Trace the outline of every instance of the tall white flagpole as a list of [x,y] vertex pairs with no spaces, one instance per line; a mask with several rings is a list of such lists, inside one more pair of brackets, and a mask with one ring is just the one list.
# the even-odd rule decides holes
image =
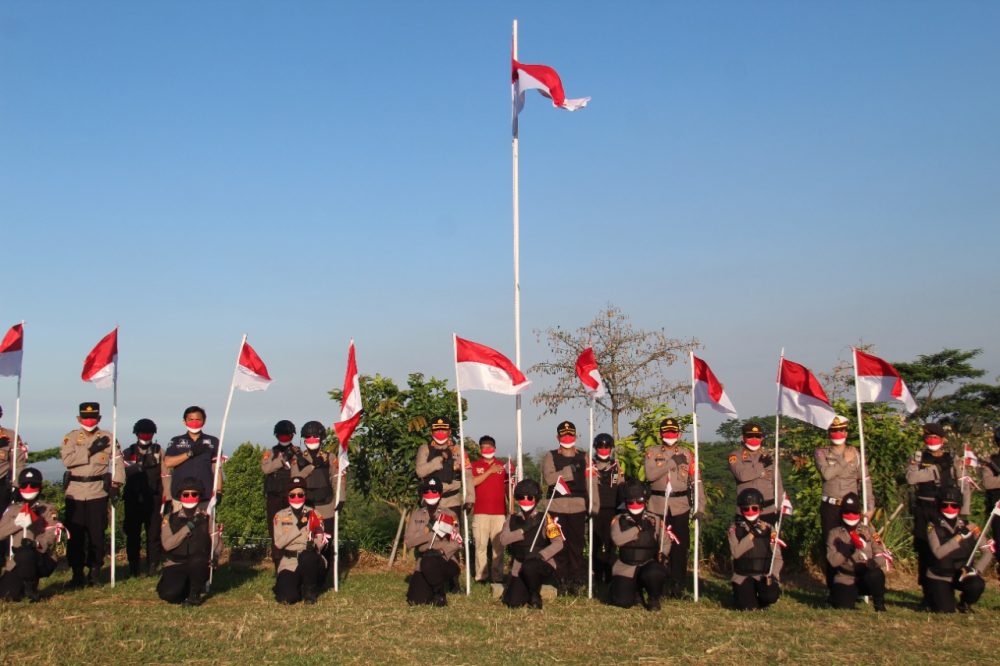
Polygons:
[[[22,344],[22,353],[21,366],[18,373],[16,393],[15,412],[14,439],[11,446],[12,455],[11,462],[11,487],[15,487],[18,481],[17,477],[18,473],[17,464],[18,455],[20,451],[19,428],[21,397],[21,377],[23,373],[23,341]],[[13,559],[13,540],[9,540],[9,557]],[[23,330],[24,320],[21,321],[23,336]],[[27,455],[25,463],[27,464]]]
[[340,444],[338,439],[337,462],[337,481],[335,495],[335,511],[334,520],[333,539],[334,539],[332,552],[333,562],[333,586],[334,592],[339,592],[339,511],[336,507],[339,506],[342,486],[342,481],[345,470],[340,468]]
[[700,509],[699,502],[699,484],[701,483],[698,430],[698,426],[696,409],[694,360],[693,351],[689,351],[689,358],[691,369],[692,430],[693,435],[695,475],[694,496],[694,547],[693,592],[695,602],[699,602],[699,571],[700,549],[700,521],[697,517]]
[[465,561],[466,595],[471,595],[471,567],[468,528],[468,512],[464,509],[467,502],[465,476],[465,466],[466,460],[464,438],[463,412],[460,388],[458,382],[457,339],[457,334],[453,333],[454,358],[455,362],[457,403],[460,446],[461,466],[460,477],[461,481],[462,497],[463,532]]
[[[594,522],[596,518],[594,514],[594,487],[593,478],[588,476],[587,481],[588,494],[589,498],[588,519],[588,599],[593,599],[593,558],[594,536]],[[592,394],[589,409],[589,457],[590,473],[595,475],[593,446],[594,436],[594,405],[595,399]],[[601,508],[598,500],[598,513]]]
[[774,474],[774,500],[775,506],[779,513],[779,521],[781,514],[781,505],[784,499],[778,497],[780,470],[779,445],[780,437],[780,406],[781,374],[783,363],[784,349],[782,346],[779,359],[778,374],[776,380],[776,403],[775,426]]
[[[516,101],[512,97],[512,184],[513,206],[513,257],[514,301],[515,367],[521,368],[520,305],[519,261],[519,153],[518,126],[514,112]],[[515,419],[517,462],[517,481],[523,480],[522,409],[522,398],[519,393],[515,398]],[[514,19],[512,29],[512,58],[517,59],[517,20]]]
[[857,355],[857,349],[852,347],[852,354],[854,369],[854,378],[856,398],[858,429],[860,442],[860,449],[862,480],[861,484],[862,488],[862,496],[863,518],[864,523],[868,525],[868,509],[869,505],[868,490],[868,472],[866,458],[865,440],[863,426],[863,415],[858,386]]
[[[120,454],[117,436],[117,408],[118,386],[118,358],[115,358],[114,368],[113,385],[112,425],[111,464],[112,491],[114,488],[114,482],[117,458]],[[110,584],[114,589],[116,582],[116,499],[113,492],[109,497],[110,503],[111,544],[110,573]]]

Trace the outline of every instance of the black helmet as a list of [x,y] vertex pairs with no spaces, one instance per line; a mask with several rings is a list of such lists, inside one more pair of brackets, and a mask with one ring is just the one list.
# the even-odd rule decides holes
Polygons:
[[541,489],[537,481],[533,479],[527,478],[520,481],[515,485],[514,492],[515,497],[526,496],[537,498],[541,496]]
[[143,418],[135,422],[133,429],[133,433],[137,435],[141,433],[146,434],[155,434],[157,431],[157,426],[151,419]]
[[193,477],[187,477],[180,482],[178,489],[178,493],[182,491],[197,491],[201,496],[205,496],[205,489],[201,481]]
[[638,482],[630,482],[625,487],[622,493],[622,498],[626,503],[633,502],[646,502],[648,498],[648,490],[645,484]]
[[614,448],[614,440],[611,434],[605,433],[599,433],[594,439],[594,448]]
[[442,491],[443,485],[439,478],[435,475],[430,475],[422,480],[420,487],[420,494],[422,495],[428,492],[436,492],[441,493]]
[[960,489],[955,486],[947,486],[940,489],[937,496],[937,501],[939,505],[948,502],[955,503],[961,505],[963,501],[963,495]]
[[862,509],[862,503],[857,493],[853,492],[849,492],[841,499],[840,513],[841,515],[848,514],[860,514]]
[[301,434],[303,438],[317,437],[321,438],[325,438],[327,430],[320,421],[307,421],[302,427]]
[[281,435],[295,435],[296,431],[295,425],[290,420],[279,420],[274,427],[274,433],[276,436]]
[[739,493],[737,500],[738,507],[743,508],[756,505],[761,507],[764,503],[764,498],[762,493],[758,490],[754,488],[747,488]]
[[43,477],[39,470],[33,467],[28,467],[21,470],[18,475],[18,487],[23,487],[29,485],[36,486],[40,488],[42,483]]

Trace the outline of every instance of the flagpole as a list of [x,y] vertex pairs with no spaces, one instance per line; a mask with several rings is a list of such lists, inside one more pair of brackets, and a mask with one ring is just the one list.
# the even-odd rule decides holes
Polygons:
[[[593,510],[594,500],[592,477],[587,480],[589,500],[588,557],[588,599],[593,599],[593,542],[594,524],[595,518]],[[592,474],[596,473],[594,466],[594,454],[593,450],[594,430],[594,406],[595,398],[591,396],[589,411],[589,460],[590,470]]]
[[453,352],[455,361],[456,383],[456,389],[460,445],[461,467],[460,474],[462,494],[462,507],[464,542],[466,590],[466,596],[471,595],[471,567],[468,531],[468,514],[465,508],[467,502],[465,476],[465,465],[466,461],[464,439],[463,411],[460,388],[458,382],[457,338],[457,334],[453,332]]
[[111,467],[112,492],[109,496],[110,501],[111,545],[110,578],[110,584],[113,589],[116,583],[116,512],[114,492],[114,483],[116,467],[116,460],[118,455],[117,424],[118,373],[118,362],[115,358],[114,368],[113,387],[112,424]]
[[[14,439],[11,448],[12,452],[11,467],[11,487],[16,487],[18,470],[17,469],[17,459],[20,451],[19,428],[21,397],[21,378],[23,371],[23,341],[22,344],[22,355],[21,364],[18,373],[16,393],[15,412]],[[13,540],[9,540],[9,557],[13,559]],[[21,322],[23,337],[23,331],[24,319]]]
[[693,351],[689,351],[689,358],[691,369],[692,429],[693,434],[695,475],[694,496],[694,558],[693,589],[694,601],[699,602],[699,568],[700,546],[700,521],[698,517],[699,509],[699,484],[701,483],[699,461],[699,449],[698,428],[696,408],[697,408],[695,392],[695,375]]
[[[532,552],[537,542],[537,539],[541,532],[545,527],[545,519],[549,512],[552,501],[558,493],[553,487],[551,490],[550,496],[543,514],[541,523],[536,531],[529,549],[529,554]],[[561,474],[557,479],[556,483],[557,485],[562,478]]]
[[216,543],[216,509],[215,505],[220,479],[225,432],[235,388],[235,380],[240,358],[248,336],[244,333],[239,348],[224,413],[220,431],[218,450],[216,454],[216,464],[213,476],[213,486],[211,499],[212,507],[209,517],[211,546],[209,576],[206,586],[206,592],[210,591],[210,587],[213,581],[214,568],[213,561]]
[[[344,472],[340,465],[340,452],[338,449],[337,464],[337,480],[335,496],[335,508],[333,538],[334,539],[332,557],[333,555],[333,586],[334,592],[339,592],[339,509],[342,484],[342,480]],[[338,448],[341,446],[338,441]]]
[[781,519],[781,500],[778,496],[780,465],[779,451],[780,411],[780,403],[781,373],[783,364],[784,348],[782,347],[780,352],[777,381],[776,382],[776,403],[775,426],[774,478],[774,503],[779,512],[779,523]]
[[[519,143],[516,116],[512,121],[512,182],[513,214],[513,265],[514,301],[515,366],[521,369],[520,302],[519,261]],[[517,481],[522,480],[523,476],[522,413],[522,399],[519,393],[515,398],[515,419],[517,462]],[[517,59],[517,19],[512,23],[512,59]]]
[[868,475],[864,432],[863,425],[863,413],[860,399],[858,383],[857,356],[857,349],[852,347],[852,354],[854,369],[854,379],[856,398],[856,406],[860,444],[860,449],[862,480],[862,497],[863,519],[864,523],[868,524],[869,501],[867,488],[868,484]]

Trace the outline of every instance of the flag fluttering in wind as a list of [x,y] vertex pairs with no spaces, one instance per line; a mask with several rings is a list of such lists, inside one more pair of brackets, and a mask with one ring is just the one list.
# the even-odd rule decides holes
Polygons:
[[964,455],[963,464],[970,467],[978,467],[980,464],[978,457],[974,451],[966,444],[964,448]]
[[781,510],[783,515],[793,515],[793,506],[789,496],[785,492],[782,502],[781,506]]
[[823,429],[828,429],[830,424],[837,415],[831,405],[828,397],[818,381],[810,371],[802,365],[782,359],[778,380],[779,386],[778,410],[781,415],[794,417]]
[[551,100],[554,107],[574,111],[584,108],[591,99],[590,97],[571,99],[566,97],[561,80],[555,69],[546,65],[530,64],[521,63],[512,58],[512,82],[513,110],[515,119],[523,108],[525,100],[525,91],[532,89],[537,90],[543,95]]
[[21,376],[23,353],[23,324],[17,324],[12,326],[0,342],[0,376]]
[[249,343],[244,341],[234,377],[234,385],[237,389],[248,392],[266,390],[272,381],[265,364]]
[[586,391],[593,398],[602,398],[606,393],[606,389],[602,378],[600,374],[597,362],[592,348],[589,347],[581,353],[576,362],[575,366],[575,370],[578,377],[584,385]]
[[118,353],[117,336],[118,328],[116,327],[113,331],[100,340],[85,359],[81,376],[82,380],[92,382],[98,388],[111,388],[115,380]]
[[483,390],[506,395],[517,395],[524,391],[532,382],[505,356],[492,348],[455,336],[456,354],[456,383],[459,391],[472,390]]
[[857,377],[857,394],[859,402],[884,402],[897,401],[902,402],[906,410],[911,413],[917,410],[917,403],[903,381],[898,371],[890,364],[882,359],[863,352],[855,348],[854,352]]
[[343,390],[340,420],[333,427],[340,443],[339,462],[339,470],[344,470],[348,465],[348,443],[361,418],[363,412],[358,372],[356,361],[354,340],[350,340],[348,360]]
[[718,412],[731,418],[737,418],[737,413],[729,397],[726,393],[723,386],[718,380],[706,362],[692,355],[694,366],[694,385],[695,407],[704,404]]
[[559,476],[553,486],[554,493],[558,495],[569,495],[571,491],[563,477]]

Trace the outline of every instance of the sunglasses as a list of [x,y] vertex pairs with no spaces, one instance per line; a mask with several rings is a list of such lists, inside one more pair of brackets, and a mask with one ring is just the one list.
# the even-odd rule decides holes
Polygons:
[[24,486],[19,486],[20,490],[25,491],[40,491],[40,486],[26,485]]
[[959,503],[955,502],[946,501],[939,504],[943,507],[950,508],[957,508],[960,506]]
[[196,491],[182,491],[180,495],[183,498],[200,498],[200,493]]
[[532,500],[536,499],[534,496],[530,495],[517,495],[515,499],[519,501],[522,500]]
[[742,510],[748,512],[759,512],[761,507],[758,505],[747,505],[749,506],[745,506],[741,507]]
[[289,499],[290,498],[305,498],[305,495],[306,496],[304,492],[292,492],[288,494]]

